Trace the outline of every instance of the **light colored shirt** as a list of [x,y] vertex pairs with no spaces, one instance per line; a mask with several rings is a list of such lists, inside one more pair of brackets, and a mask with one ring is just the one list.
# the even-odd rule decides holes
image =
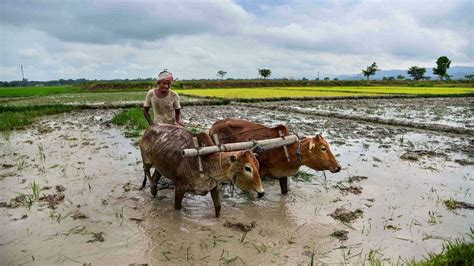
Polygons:
[[144,104],[144,107],[152,107],[154,113],[154,117],[155,123],[174,124],[176,123],[176,119],[175,112],[176,109],[181,109],[179,96],[175,92],[170,90],[167,96],[162,98],[157,97],[154,92],[154,89],[150,89],[147,93]]

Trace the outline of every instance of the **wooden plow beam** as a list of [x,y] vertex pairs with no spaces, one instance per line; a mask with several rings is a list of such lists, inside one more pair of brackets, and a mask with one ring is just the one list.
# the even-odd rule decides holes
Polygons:
[[263,140],[242,142],[222,144],[214,146],[199,147],[184,149],[182,153],[184,157],[189,157],[205,155],[218,152],[227,152],[232,151],[243,150],[252,148],[256,146],[264,151],[284,146],[290,145],[295,143],[298,141],[298,137],[295,135],[290,135],[288,136],[283,136],[276,138],[269,139]]

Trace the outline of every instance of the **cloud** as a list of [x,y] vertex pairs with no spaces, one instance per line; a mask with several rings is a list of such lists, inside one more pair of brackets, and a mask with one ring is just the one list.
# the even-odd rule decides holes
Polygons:
[[199,78],[216,78],[217,71],[221,69],[229,72],[225,77],[238,78],[253,78],[257,76],[257,68],[272,68],[272,77],[301,77],[314,78],[319,71],[321,76],[358,72],[375,60],[382,69],[405,69],[412,65],[433,66],[439,56],[446,55],[453,61],[453,65],[474,65],[472,1],[333,1],[287,0],[269,1],[230,0],[140,1],[6,1],[1,2],[0,30],[2,34],[0,72],[0,80],[19,80],[19,64],[25,65],[25,73],[30,80],[45,80],[63,78],[79,78],[100,79],[152,77],[164,68],[169,68],[180,79]]
[[230,34],[236,31],[238,24],[248,19],[249,15],[239,6],[228,0],[157,1],[132,1],[128,2],[111,0],[103,1],[64,1],[60,0],[42,1],[21,1],[2,1],[2,15],[0,22],[4,24],[42,31],[62,41],[91,43],[108,44],[127,41],[152,41],[165,38],[172,35],[190,35],[206,33],[225,34]]

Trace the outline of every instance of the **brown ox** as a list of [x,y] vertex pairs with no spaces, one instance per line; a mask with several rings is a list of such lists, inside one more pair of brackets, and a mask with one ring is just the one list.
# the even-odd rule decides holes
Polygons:
[[[194,147],[192,138],[196,136],[202,146],[209,146],[214,144],[207,133],[202,133],[195,135],[187,131],[182,126],[169,125],[159,124],[161,125],[151,127],[146,130],[140,142],[140,147],[145,175],[144,186],[147,177],[151,184],[151,191],[154,197],[157,193],[156,185],[162,175],[172,180],[175,184],[175,209],[181,209],[182,200],[185,192],[190,192],[200,195],[206,195],[210,190],[214,205],[216,217],[220,216],[220,204],[219,193],[217,185],[223,181],[236,183],[243,190],[249,192],[257,192],[259,197],[264,195],[259,173],[259,164],[252,151],[222,152],[201,156],[203,171],[199,171],[197,157],[184,157],[182,154],[182,149]],[[150,172],[150,168],[155,166],[155,171],[152,178]]]
[[[260,164],[260,176],[271,176],[279,179],[282,194],[286,194],[288,190],[288,176],[296,175],[301,165],[305,165],[317,171],[328,170],[333,173],[341,171],[341,168],[331,151],[329,145],[321,134],[311,137],[309,137],[294,144],[287,146],[290,159],[288,162],[283,148],[278,148],[264,152],[257,157]],[[288,127],[281,125],[271,128],[250,121],[238,119],[225,119],[215,122],[208,133],[212,136],[217,133],[220,143],[227,143],[266,139],[279,137],[279,131],[282,131],[283,135],[288,135]]]

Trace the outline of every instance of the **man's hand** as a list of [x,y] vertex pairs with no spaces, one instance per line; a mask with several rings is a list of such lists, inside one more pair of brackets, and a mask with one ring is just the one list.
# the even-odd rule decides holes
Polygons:
[[181,120],[177,122],[176,125],[178,125],[184,127],[184,122]]

